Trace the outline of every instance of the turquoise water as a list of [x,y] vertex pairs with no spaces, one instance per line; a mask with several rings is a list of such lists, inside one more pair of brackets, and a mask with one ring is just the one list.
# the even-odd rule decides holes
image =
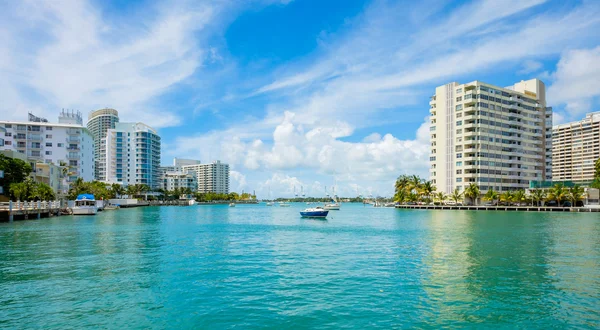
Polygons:
[[0,328],[216,328],[368,328],[511,327],[558,328],[571,327],[600,328],[600,218],[597,213],[535,213],[403,210],[376,208],[345,204],[340,212],[331,212],[327,221],[300,219],[298,212],[305,204],[284,208],[260,205],[171,207],[153,207],[102,212],[97,217],[65,217],[0,224]]

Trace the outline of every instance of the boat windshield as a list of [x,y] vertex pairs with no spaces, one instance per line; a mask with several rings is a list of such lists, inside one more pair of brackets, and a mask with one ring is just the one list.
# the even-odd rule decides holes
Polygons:
[[76,200],[75,202],[75,206],[95,206],[96,204],[95,200]]

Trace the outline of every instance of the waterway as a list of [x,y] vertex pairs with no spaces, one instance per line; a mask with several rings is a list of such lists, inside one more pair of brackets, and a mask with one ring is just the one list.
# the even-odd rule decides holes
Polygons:
[[341,211],[332,211],[326,221],[301,219],[297,211],[307,206],[298,204],[289,208],[269,207],[263,205],[151,207],[106,211],[92,217],[60,217],[0,224],[0,328],[78,328],[267,328],[284,329],[395,328],[416,327],[420,328],[459,327],[600,328],[600,218],[597,213],[544,213],[408,210],[366,207],[361,204],[344,204]]

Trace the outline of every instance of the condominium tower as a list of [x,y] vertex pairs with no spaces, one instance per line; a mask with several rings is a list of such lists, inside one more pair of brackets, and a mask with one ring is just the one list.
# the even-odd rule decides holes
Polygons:
[[431,96],[430,107],[431,122],[430,131],[431,140],[430,169],[430,176],[438,191],[449,194],[456,188],[462,192],[470,183],[476,183],[482,193],[492,189],[500,192],[528,188],[531,180],[540,181],[551,180],[552,142],[552,109],[546,106],[544,83],[538,79],[526,80],[504,88],[477,81],[464,84],[453,82],[436,88],[435,95]]
[[552,179],[555,181],[571,181],[579,183],[585,183],[593,181],[595,169],[594,165],[596,160],[600,158],[600,112],[588,113],[583,120],[554,126],[553,129],[553,143],[552,148],[553,156]]
[[154,129],[142,123],[116,123],[115,128],[107,130],[105,160],[107,181],[123,183],[129,185],[140,184],[144,184],[153,189],[161,188],[160,173],[161,139]]
[[96,180],[107,181],[106,166],[106,134],[109,129],[114,129],[117,122],[119,122],[118,111],[114,109],[104,108],[91,112],[88,117],[87,127],[94,137],[94,148],[95,170],[94,176]]
[[40,162],[58,166],[65,171],[67,183],[75,181],[78,177],[90,182],[94,177],[93,146],[93,139],[91,134],[83,124],[81,114],[74,111],[61,111],[58,123],[51,123],[44,119],[32,115],[28,116],[30,121],[0,121],[0,126],[4,128],[4,143],[0,146],[0,150],[12,150],[23,154],[30,163],[34,164]]
[[181,166],[184,172],[191,171],[196,172],[198,188],[198,192],[203,193],[211,192],[218,193],[229,193],[229,185],[230,181],[229,176],[230,172],[228,164],[224,164],[219,161],[212,162],[214,163],[206,164],[185,165]]

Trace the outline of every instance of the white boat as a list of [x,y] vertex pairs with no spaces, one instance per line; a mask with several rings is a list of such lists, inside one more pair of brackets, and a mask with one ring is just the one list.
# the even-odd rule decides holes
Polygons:
[[234,207],[237,205],[235,203],[231,203],[230,202],[229,207]]
[[324,205],[324,209],[327,210],[340,210],[340,204],[336,202],[332,203],[328,203]]
[[279,205],[281,207],[290,207],[290,204],[285,202],[280,202]]
[[275,204],[272,202],[268,202],[267,201],[266,206],[272,206]]
[[73,215],[97,215],[98,209],[94,195],[90,194],[80,194],[75,201],[75,205],[71,210]]

